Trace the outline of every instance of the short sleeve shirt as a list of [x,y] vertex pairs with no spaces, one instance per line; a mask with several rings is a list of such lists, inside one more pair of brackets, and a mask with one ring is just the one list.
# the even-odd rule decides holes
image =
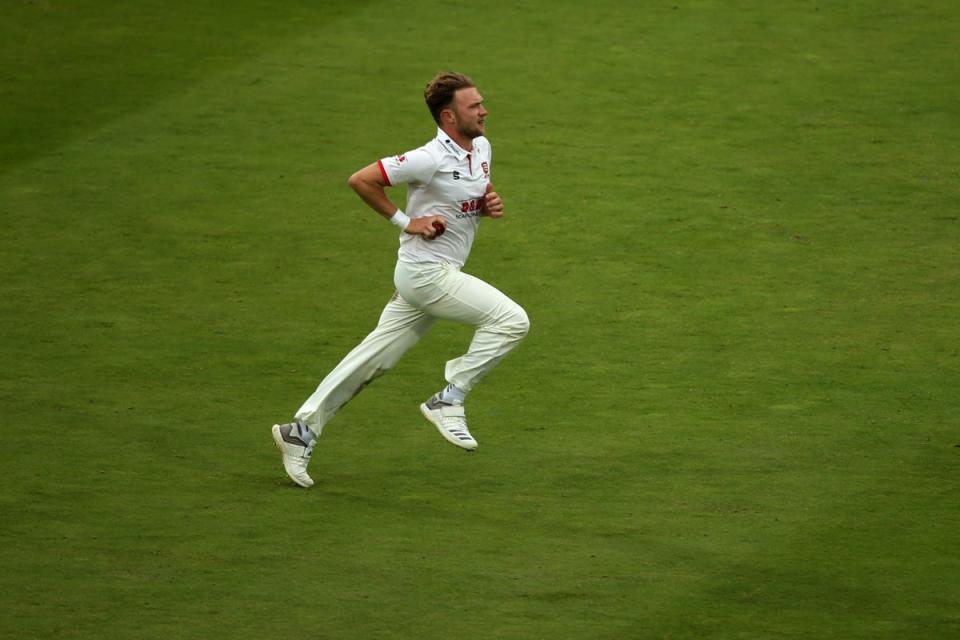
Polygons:
[[399,155],[381,159],[377,164],[387,185],[408,184],[408,191],[405,212],[412,218],[438,214],[445,218],[447,230],[443,235],[430,240],[411,234],[401,233],[398,260],[405,262],[437,262],[461,266],[465,264],[477,231],[487,185],[491,179],[491,148],[488,140],[483,136],[473,139],[473,149],[468,152],[455,143],[446,133],[439,129],[436,137],[421,147]]

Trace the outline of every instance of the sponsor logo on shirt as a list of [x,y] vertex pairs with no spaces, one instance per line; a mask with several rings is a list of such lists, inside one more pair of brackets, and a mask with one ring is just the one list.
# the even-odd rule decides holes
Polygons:
[[444,139],[443,142],[449,151],[455,155],[458,155],[456,145],[452,143],[451,139]]
[[456,216],[457,219],[461,219],[477,217],[481,215],[485,202],[484,198],[477,198],[459,202],[460,208],[460,212]]
[[454,180],[458,180],[460,179],[460,175],[459,171],[455,170],[452,172],[452,176]]

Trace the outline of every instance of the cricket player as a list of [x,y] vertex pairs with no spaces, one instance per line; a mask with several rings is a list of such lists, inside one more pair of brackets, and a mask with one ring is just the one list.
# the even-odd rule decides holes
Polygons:
[[[484,135],[487,114],[481,94],[468,76],[445,71],[431,80],[423,94],[438,129],[435,137],[420,148],[380,160],[352,174],[348,184],[368,206],[400,229],[400,244],[394,278],[396,290],[383,311],[376,328],[328,374],[296,413],[294,422],[272,426],[273,439],[280,450],[285,471],[295,483],[305,488],[314,485],[306,470],[316,443],[323,429],[336,412],[373,380],[393,367],[403,354],[425,335],[437,319],[448,319],[477,327],[467,352],[445,364],[446,387],[419,406],[422,414],[448,442],[469,451],[479,446],[468,428],[464,406],[466,396],[477,383],[525,337],[530,325],[525,309],[490,284],[461,271],[467,259],[482,216],[497,218],[504,216],[504,204],[491,183],[491,145]],[[408,184],[406,212],[397,207],[386,194],[386,187]]]

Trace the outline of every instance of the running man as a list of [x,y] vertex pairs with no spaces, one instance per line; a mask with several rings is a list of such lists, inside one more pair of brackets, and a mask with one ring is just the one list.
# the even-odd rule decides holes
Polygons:
[[[418,149],[379,160],[351,175],[349,185],[368,206],[402,230],[394,280],[396,291],[381,314],[377,327],[328,374],[295,415],[295,422],[272,426],[273,438],[282,455],[283,465],[290,478],[303,488],[314,485],[306,470],[319,435],[335,413],[374,379],[392,368],[403,354],[424,336],[438,318],[477,326],[467,353],[446,363],[445,376],[448,385],[419,406],[423,415],[451,443],[469,451],[479,446],[468,428],[464,407],[465,397],[478,382],[525,337],[530,325],[524,309],[490,284],[460,271],[467,259],[482,216],[502,218],[505,205],[491,183],[491,146],[484,136],[487,112],[481,95],[469,76],[445,71],[429,82],[424,93],[426,103],[438,127],[437,136]],[[385,187],[408,184],[407,213],[399,209],[386,195]]]

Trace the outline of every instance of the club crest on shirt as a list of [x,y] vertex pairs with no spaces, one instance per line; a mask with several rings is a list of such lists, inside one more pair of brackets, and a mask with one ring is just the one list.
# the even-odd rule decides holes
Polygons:
[[401,155],[397,157],[398,162],[401,163],[405,161],[406,160],[405,155]]

